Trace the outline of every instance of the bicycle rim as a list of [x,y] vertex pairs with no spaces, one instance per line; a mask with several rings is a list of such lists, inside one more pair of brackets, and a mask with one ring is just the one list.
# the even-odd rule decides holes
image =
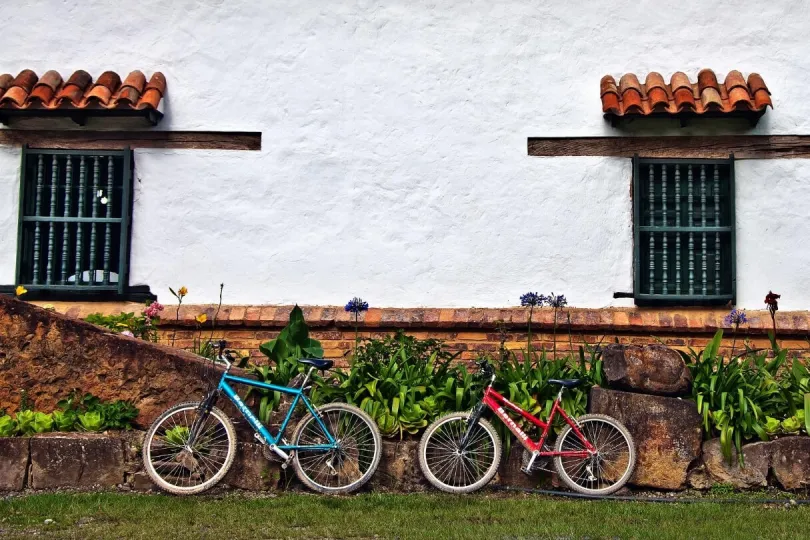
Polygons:
[[197,404],[189,404],[168,411],[157,420],[151,429],[145,441],[144,460],[150,475],[159,487],[176,494],[186,494],[197,493],[210,487],[220,480],[232,463],[235,444],[235,435],[229,422],[222,412],[217,409],[213,409],[199,429],[197,437],[189,444],[190,432],[198,413]]
[[[322,421],[338,444],[336,449],[326,451],[301,449],[296,450],[296,470],[302,480],[312,488],[324,492],[346,492],[362,485],[375,470],[379,459],[380,443],[376,434],[376,427],[371,419],[349,406],[332,405],[318,410]],[[296,430],[295,445],[302,446],[329,445],[329,440],[314,416],[308,414]]]
[[421,461],[425,468],[426,475],[433,485],[443,490],[451,492],[465,492],[477,489],[487,483],[495,474],[499,459],[499,442],[493,428],[485,420],[480,420],[471,429],[465,446],[461,448],[461,441],[468,428],[468,413],[456,413],[439,420],[426,432],[421,451]]
[[[573,457],[559,456],[555,460],[559,474],[568,486],[579,492],[589,494],[609,494],[620,488],[629,478],[635,463],[635,454],[632,439],[624,427],[609,418],[589,418],[585,417],[578,419],[580,432],[596,448],[596,453],[587,457]],[[582,452],[587,451],[584,443],[569,426],[560,436],[556,451],[565,452]]]

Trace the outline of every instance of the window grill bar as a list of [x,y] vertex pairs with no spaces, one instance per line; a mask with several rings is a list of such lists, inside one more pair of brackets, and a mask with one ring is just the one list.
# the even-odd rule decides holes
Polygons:
[[[688,295],[694,295],[694,235],[690,230],[688,240]],[[690,227],[694,226],[693,195],[693,170],[692,165],[688,165],[687,170],[687,189],[688,193],[687,198],[688,204],[687,213],[688,222]]]
[[[681,216],[680,201],[681,195],[680,186],[681,182],[680,171],[680,165],[676,163],[675,168],[675,223],[676,228],[681,226]],[[676,242],[676,295],[681,295],[681,234],[677,232],[675,236]]]
[[[87,173],[85,156],[81,156],[80,162],[79,187],[78,198],[77,217],[80,219],[84,217],[84,208],[86,189]],[[74,285],[78,286],[82,284],[82,261],[83,239],[83,228],[81,223],[77,223],[77,234],[75,256],[75,280]]]
[[[655,233],[651,231],[650,233],[649,246],[649,294],[655,294],[655,281],[654,277],[655,265]],[[654,169],[654,165],[649,165],[648,175],[649,179],[649,201],[650,223],[651,228],[655,226],[654,212],[655,206]]]
[[93,189],[91,195],[91,215],[94,220],[91,224],[90,251],[89,283],[95,286],[96,280],[96,253],[97,225],[94,219],[98,217],[98,195],[100,174],[99,169],[99,160],[97,156],[93,158]]
[[[51,161],[50,196],[49,215],[52,219],[56,214],[56,200],[58,188],[58,163],[57,156],[52,156]],[[51,222],[48,229],[48,245],[46,271],[46,285],[51,285],[53,280],[54,237],[55,229],[55,224]]]
[[[715,164],[713,167],[714,193],[714,222],[715,226],[720,226],[720,207],[719,205],[720,189],[719,167]],[[720,273],[721,267],[720,238],[720,234],[718,231],[715,235],[715,293],[720,294]]]
[[[665,231],[662,232],[662,293],[666,295],[669,291],[668,290],[668,233]],[[662,225],[667,226],[668,224],[667,211],[667,174],[666,165],[662,163],[661,168],[662,192]]]
[[[107,177],[106,210],[106,219],[112,218],[113,197],[114,179],[113,170],[114,172],[112,156],[108,156]],[[111,223],[107,222],[105,228],[104,259],[103,284],[109,286],[110,278],[110,256],[111,234]]]
[[[41,232],[40,223],[35,223],[33,255],[32,284],[38,284],[39,280],[39,264],[41,245]],[[37,178],[35,202],[35,215],[39,217],[41,208],[41,199],[43,187],[44,159],[42,155],[39,154],[37,164]]]
[[[701,227],[705,230],[706,224],[706,172],[705,165],[701,165],[700,171],[701,191],[700,197],[701,207]],[[707,235],[705,231],[702,234],[702,244],[701,248],[702,252],[702,294],[704,295],[708,294],[707,287]]]
[[[72,159],[70,155],[66,155],[66,160],[65,173],[66,177],[65,182],[65,193],[63,217],[70,218],[71,202],[71,195],[73,178]],[[69,228],[69,222],[65,221],[63,227],[62,250],[61,273],[61,284],[66,286],[67,282],[68,260],[69,254],[68,249],[70,233]]]

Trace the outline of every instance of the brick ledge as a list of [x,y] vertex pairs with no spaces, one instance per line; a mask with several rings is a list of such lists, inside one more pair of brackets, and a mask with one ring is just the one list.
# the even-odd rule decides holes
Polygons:
[[[724,328],[723,320],[729,312],[725,309],[605,308],[571,308],[560,311],[558,322],[560,329],[567,330],[566,314],[570,313],[572,331],[603,333],[713,333],[720,328]],[[500,320],[508,330],[525,328],[529,311],[520,307],[505,308],[372,308],[360,315],[359,326],[363,329],[496,329]],[[225,305],[220,309],[217,325],[271,328],[282,328],[286,323],[293,305],[263,306]],[[334,327],[354,328],[354,318],[340,306],[301,306],[308,324],[314,328]],[[73,317],[83,318],[94,312],[109,314],[141,310],[144,305],[135,303],[81,303],[56,302],[52,304],[57,311]],[[176,307],[167,306],[162,316],[162,326],[196,327],[194,317],[205,312],[210,322],[216,311],[216,305],[184,305],[180,310],[179,323],[175,325]],[[810,311],[779,311],[776,316],[779,335],[810,335]],[[771,327],[770,314],[765,310],[747,310],[749,322],[740,329],[747,334],[766,334]],[[549,307],[534,310],[533,329],[540,331],[553,329],[554,313]],[[32,302],[41,305],[45,302]]]

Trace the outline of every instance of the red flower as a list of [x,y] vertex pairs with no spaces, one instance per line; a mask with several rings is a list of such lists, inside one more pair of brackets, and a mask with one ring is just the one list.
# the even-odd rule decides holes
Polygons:
[[766,295],[764,302],[769,307],[767,308],[773,312],[778,310],[778,299],[782,296],[771,291]]

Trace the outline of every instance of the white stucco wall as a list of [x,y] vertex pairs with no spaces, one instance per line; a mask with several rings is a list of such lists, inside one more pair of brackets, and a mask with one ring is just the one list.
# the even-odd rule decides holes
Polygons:
[[[339,304],[358,294],[377,306],[512,306],[525,290],[564,292],[576,306],[630,305],[630,300],[612,300],[613,291],[632,291],[631,166],[629,160],[600,158],[528,158],[525,139],[532,136],[621,135],[602,120],[597,84],[604,74],[684,71],[694,78],[699,68],[712,67],[722,78],[729,69],[761,73],[773,94],[774,107],[751,133],[810,134],[810,43],[810,6],[794,1],[704,3],[625,0],[576,2],[375,2],[222,1],[196,2],[144,0],[123,7],[110,1],[54,1],[4,6],[4,48],[0,72],[57,69],[64,75],[80,68],[98,76],[105,69],[163,71],[169,83],[162,129],[262,131],[262,152],[137,150],[131,284],[147,283],[166,301],[168,286],[188,285],[191,303],[215,301],[219,282],[226,282],[226,303]],[[758,308],[768,287],[783,293],[785,309],[810,309],[806,273],[808,235],[802,219],[807,204],[810,163],[802,159],[737,163],[738,297],[740,305]],[[19,150],[0,149],[0,250],[0,284],[14,281]],[[739,132],[726,125],[679,128],[675,123],[652,130],[631,126],[634,134]]]

